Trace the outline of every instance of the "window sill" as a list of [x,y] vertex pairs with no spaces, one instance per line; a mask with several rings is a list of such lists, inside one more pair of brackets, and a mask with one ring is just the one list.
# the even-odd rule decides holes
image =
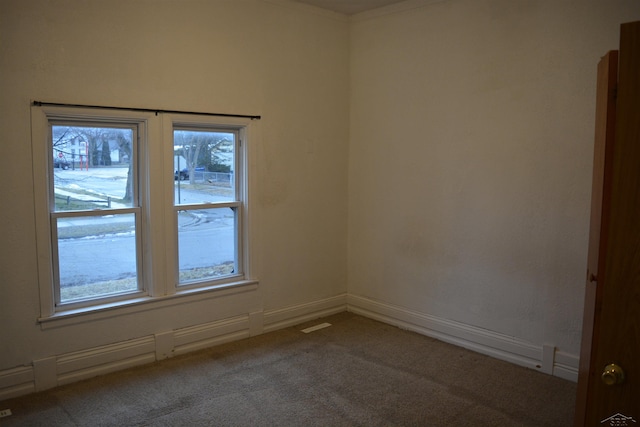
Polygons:
[[139,313],[144,311],[153,310],[215,298],[256,290],[258,286],[258,280],[245,280],[226,284],[203,288],[184,290],[172,295],[156,297],[143,297],[94,306],[56,312],[53,316],[39,318],[38,322],[43,330],[51,329],[105,319],[128,314]]

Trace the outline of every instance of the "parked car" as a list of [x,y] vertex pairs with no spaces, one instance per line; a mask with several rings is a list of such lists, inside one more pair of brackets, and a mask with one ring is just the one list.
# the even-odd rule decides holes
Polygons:
[[63,159],[59,158],[55,158],[54,161],[54,166],[55,168],[59,168],[65,170],[69,169],[71,165],[70,164],[69,162]]
[[174,173],[174,180],[185,180],[189,179],[189,173],[187,168],[185,168],[179,171],[180,172],[176,171]]

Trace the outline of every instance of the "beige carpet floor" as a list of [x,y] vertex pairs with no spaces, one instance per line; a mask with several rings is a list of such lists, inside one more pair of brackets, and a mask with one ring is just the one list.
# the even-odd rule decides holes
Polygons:
[[[30,395],[0,402],[0,409],[10,409],[13,415],[0,419],[0,426],[348,426],[572,426],[576,387],[574,383],[510,364],[423,336],[350,313],[342,313],[301,325],[239,341]],[[301,329],[328,321],[332,326],[306,334]]]

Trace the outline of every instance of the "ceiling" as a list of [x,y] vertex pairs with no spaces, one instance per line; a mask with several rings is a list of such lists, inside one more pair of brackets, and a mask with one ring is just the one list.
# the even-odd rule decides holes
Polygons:
[[303,3],[332,11],[348,15],[352,15],[358,13],[367,11],[400,2],[405,0],[293,0],[302,3]]

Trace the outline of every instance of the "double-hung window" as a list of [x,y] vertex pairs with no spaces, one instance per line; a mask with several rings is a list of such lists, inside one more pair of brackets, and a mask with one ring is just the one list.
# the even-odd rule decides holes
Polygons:
[[150,302],[172,296],[191,295],[195,292],[210,292],[250,283],[249,255],[247,137],[251,120],[130,111],[33,106],[32,111],[32,133],[41,306],[41,320],[126,305]]
[[242,247],[242,228],[238,226],[242,221],[243,209],[242,198],[242,175],[237,176],[240,160],[238,155],[240,142],[239,130],[210,127],[199,127],[176,124],[172,133],[174,149],[174,211],[177,233],[178,285],[187,287],[242,274],[243,268]]
[[141,236],[142,205],[138,182],[138,139],[143,124],[137,123],[51,119],[48,126],[49,178],[48,198],[49,206],[55,307],[68,307],[90,305],[95,300],[108,298],[114,300],[142,295],[145,290],[142,273]]

